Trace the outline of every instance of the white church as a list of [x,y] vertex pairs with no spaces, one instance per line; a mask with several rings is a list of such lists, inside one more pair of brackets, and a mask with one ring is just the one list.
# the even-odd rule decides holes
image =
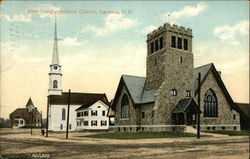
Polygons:
[[[78,93],[70,92],[70,102],[69,125],[69,131],[95,130],[103,130],[108,129],[109,125],[109,119],[107,115],[110,103],[109,103],[105,93]],[[56,19],[55,21],[54,44],[53,49],[52,62],[50,66],[49,78],[48,99],[48,131],[66,131],[67,123],[67,117],[69,98],[69,92],[62,92],[62,79],[61,66],[59,63],[59,59],[57,39],[57,30]]]

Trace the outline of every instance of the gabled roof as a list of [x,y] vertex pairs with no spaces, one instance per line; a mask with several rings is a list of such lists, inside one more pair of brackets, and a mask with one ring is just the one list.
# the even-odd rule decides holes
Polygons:
[[232,109],[236,109],[234,110],[239,111],[239,109],[235,104],[229,93],[226,88],[221,78],[221,77],[215,67],[213,63],[211,63],[209,64],[195,68],[194,71],[194,81],[195,91],[195,95],[197,94],[198,84],[198,74],[200,71],[201,75],[201,87],[202,85],[206,79],[207,75],[211,70],[218,84],[225,96],[228,102]]
[[[106,104],[109,105],[108,100],[105,93],[102,94],[98,93],[76,93],[72,92],[70,95],[70,104],[74,105],[90,105],[99,100],[100,100]],[[67,92],[63,92],[62,95],[50,95],[50,104],[57,105],[68,105],[68,101],[69,93]]]
[[133,76],[129,75],[122,75],[117,89],[113,103],[116,103],[118,98],[118,94],[122,87],[124,85],[127,90],[128,93],[134,104],[142,104],[147,103],[154,102],[155,92],[156,94],[157,89],[154,89],[146,91],[144,90],[144,86],[146,81],[146,77]]
[[145,77],[132,76],[128,75],[122,75],[122,79],[123,79],[128,90],[131,96],[133,101],[135,102],[133,103],[141,103],[141,100],[144,86],[146,79]]
[[186,99],[181,99],[176,106],[173,111],[173,113],[181,113],[186,112],[186,111],[189,106],[193,106],[197,112],[198,108],[197,105],[193,99],[194,98],[188,98]]
[[84,104],[76,109],[75,111],[76,111],[87,108],[98,102],[99,102],[109,107],[108,105],[100,100],[99,100],[97,101],[96,101],[91,104]]
[[236,103],[236,104],[241,111],[240,110],[240,114],[246,116],[244,117],[250,118],[250,104],[248,103]]
[[[10,116],[15,115],[16,115],[19,114],[17,115],[28,116],[29,114],[28,109],[26,108],[17,108],[17,109],[13,111],[10,115]],[[36,108],[34,114],[35,115],[40,115],[40,113]]]
[[26,105],[26,107],[31,106],[31,105],[34,106],[34,105],[32,101],[31,97],[30,97]]
[[194,73],[193,71],[194,77],[194,90],[196,91],[198,88],[198,79],[197,81],[198,77],[198,74],[200,71],[201,75],[201,84],[203,80],[204,81],[205,78],[207,74],[211,68],[213,64],[214,63],[209,63],[211,64],[207,64],[196,68],[194,68]]

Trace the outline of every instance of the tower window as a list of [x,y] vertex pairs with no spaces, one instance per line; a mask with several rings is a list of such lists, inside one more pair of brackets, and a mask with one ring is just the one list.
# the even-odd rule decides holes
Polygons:
[[155,43],[155,51],[158,51],[159,47],[158,49],[158,40],[156,40]]
[[233,119],[235,120],[236,119],[236,115],[234,113],[233,115]]
[[161,37],[160,40],[160,49],[164,48],[163,47],[163,37]]
[[183,61],[183,58],[181,56],[179,59],[180,63],[184,62]]
[[66,116],[65,118],[66,114],[65,108],[63,108],[62,111],[62,120],[65,120]]
[[187,90],[186,92],[185,90],[185,97],[191,97],[191,91]]
[[155,52],[154,51],[154,43],[152,41],[151,46],[151,53]]
[[188,50],[188,40],[186,39],[184,39],[184,50]]
[[178,49],[182,49],[182,38],[178,38]]
[[177,96],[177,90],[173,89],[170,91],[171,96]]
[[58,88],[58,84],[57,80],[54,80],[53,83],[53,88]]
[[176,48],[176,38],[177,37],[173,36],[171,38],[171,46],[174,48]]
[[142,112],[142,118],[145,118],[145,112]]

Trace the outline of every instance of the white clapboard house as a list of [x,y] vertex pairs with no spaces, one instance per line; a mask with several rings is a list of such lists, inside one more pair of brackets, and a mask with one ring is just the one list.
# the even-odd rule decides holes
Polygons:
[[87,104],[83,105],[77,109],[76,108],[77,116],[77,130],[101,130],[108,129],[109,125],[109,119],[107,116],[109,106],[100,100],[97,101],[91,104]]
[[[109,105],[109,103],[105,93],[70,93],[70,101],[69,124],[69,131],[83,130],[85,129],[108,129],[108,121],[107,112]],[[62,92],[62,79],[61,66],[59,63],[58,49],[57,42],[57,34],[56,21],[55,23],[54,45],[53,49],[52,62],[50,66],[49,80],[48,99],[48,127],[50,131],[66,131],[67,125],[67,117],[69,98],[69,92]],[[87,119],[77,116],[78,111],[81,112],[82,110],[87,111],[88,109],[89,115]],[[88,127],[81,127],[82,123],[84,124],[84,120],[86,125],[88,120]],[[92,110],[96,112],[96,115],[92,115]],[[105,110],[105,116],[103,114]],[[102,124],[103,126],[98,127]]]

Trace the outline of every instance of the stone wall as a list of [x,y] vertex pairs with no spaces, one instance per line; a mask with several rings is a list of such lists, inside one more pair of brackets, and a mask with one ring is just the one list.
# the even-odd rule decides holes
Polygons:
[[[216,130],[224,130],[222,129],[229,130],[234,130],[236,126],[236,130],[240,130],[240,118],[239,113],[232,109],[225,96],[222,90],[218,84],[215,78],[213,71],[211,70],[208,74],[204,82],[201,87],[201,97],[200,101],[201,107],[201,116],[200,121],[202,130],[207,130],[207,129],[211,130],[215,129]],[[206,91],[211,88],[215,93],[217,98],[218,106],[218,117],[204,117],[204,105],[203,98],[206,92]],[[197,94],[195,98],[197,104]],[[235,120],[233,117],[235,113]]]
[[[125,126],[132,125],[136,125],[138,124],[139,112],[138,108],[136,108],[133,104],[132,100],[129,95],[125,87],[123,86],[121,90],[119,95],[117,96],[119,97],[115,107],[115,125],[118,126],[122,125]],[[128,94],[127,95],[129,99],[129,114],[130,114],[129,118],[121,118],[121,104],[122,98],[124,94]]]

